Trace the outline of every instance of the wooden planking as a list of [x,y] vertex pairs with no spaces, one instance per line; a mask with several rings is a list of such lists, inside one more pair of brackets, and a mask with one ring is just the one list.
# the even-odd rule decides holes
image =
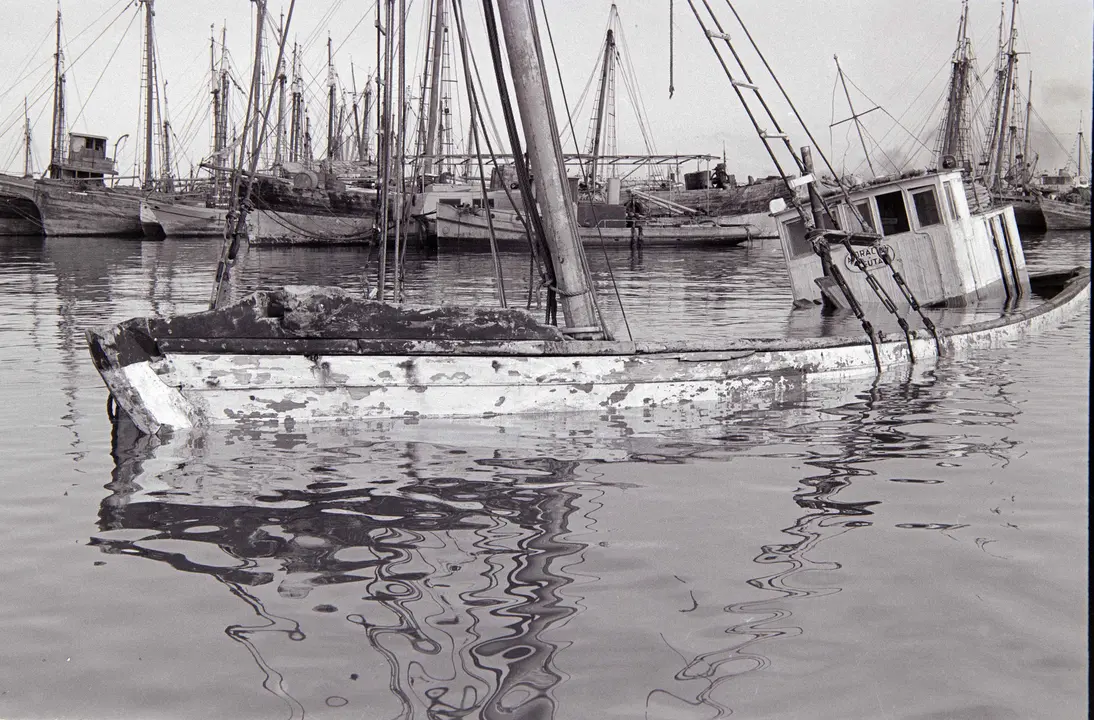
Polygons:
[[[817,379],[873,375],[873,356],[868,344],[847,345],[733,355],[724,359],[702,358],[690,363],[680,353],[622,356],[537,356],[521,358],[499,356],[303,357],[250,356],[246,357],[180,356],[128,365],[120,371],[100,368],[112,393],[144,432],[193,424],[310,422],[408,416],[491,416],[496,414],[598,410],[691,402],[723,402],[732,406],[778,399],[781,391]],[[1080,271],[1056,299],[1007,318],[998,318],[944,332],[942,343],[947,355],[1009,342],[1059,323],[1089,299],[1089,271]],[[878,346],[883,368],[905,364],[910,360],[903,340],[891,340]],[[930,363],[935,351],[934,342],[919,332],[912,344],[920,363]]]

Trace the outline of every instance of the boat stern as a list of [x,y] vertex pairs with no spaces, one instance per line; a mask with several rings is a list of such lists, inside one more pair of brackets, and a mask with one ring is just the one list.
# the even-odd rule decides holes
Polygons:
[[178,390],[165,384],[157,373],[155,364],[160,355],[154,339],[140,328],[138,322],[128,321],[105,329],[90,329],[85,332],[93,362],[118,407],[126,413],[140,431],[147,434],[156,434],[163,428],[185,428],[194,426],[195,410]]

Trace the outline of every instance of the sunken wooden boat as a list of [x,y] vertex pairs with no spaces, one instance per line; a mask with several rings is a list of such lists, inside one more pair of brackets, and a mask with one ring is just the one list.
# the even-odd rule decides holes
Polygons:
[[[863,336],[802,339],[748,339],[708,344],[568,340],[557,327],[543,325],[521,310],[401,307],[357,298],[338,288],[291,287],[254,293],[236,304],[219,310],[167,318],[134,319],[105,330],[87,332],[93,359],[112,396],[141,431],[250,423],[277,424],[394,417],[485,417],[514,413],[596,411],[684,402],[752,403],[767,396],[775,402],[782,391],[803,381],[852,375],[872,376],[876,370],[872,344]],[[1088,268],[1030,277],[1030,290],[1043,301],[1022,311],[963,326],[938,329],[938,344],[944,355],[1011,342],[1058,325],[1078,313],[1091,292]],[[877,349],[882,367],[893,367],[936,355],[936,340],[927,330],[913,330],[910,344],[902,334],[880,338]]]

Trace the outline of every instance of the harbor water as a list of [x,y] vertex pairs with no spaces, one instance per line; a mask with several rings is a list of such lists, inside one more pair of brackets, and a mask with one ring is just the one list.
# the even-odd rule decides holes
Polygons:
[[[200,310],[207,305],[217,247],[207,241],[0,238],[0,544],[5,582],[0,598],[0,718],[719,718],[1083,718],[1088,708],[1089,309],[1052,332],[1009,346],[808,390],[794,404],[746,408],[685,406],[616,413],[192,432],[161,439],[140,438],[108,417],[107,394],[85,348],[84,329],[139,315]],[[755,241],[725,250],[589,251],[604,310],[618,335],[640,339],[780,337],[817,331],[792,308],[777,241]],[[335,284],[364,292],[368,254],[356,249],[266,248],[250,252],[238,285]],[[452,252],[407,259],[407,300],[418,303],[491,301],[495,294],[489,255]],[[1089,233],[1026,235],[1026,259],[1032,271],[1090,264]],[[504,256],[509,305],[522,306],[535,279],[526,256]],[[843,320],[834,329],[854,335],[858,324]]]

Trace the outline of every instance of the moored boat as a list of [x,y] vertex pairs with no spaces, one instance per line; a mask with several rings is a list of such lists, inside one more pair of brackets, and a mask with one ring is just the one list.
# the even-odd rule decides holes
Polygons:
[[1047,230],[1091,230],[1091,205],[1089,201],[1083,202],[1071,202],[1064,200],[1042,197],[1041,202],[1041,208]]
[[166,198],[148,197],[142,201],[141,207],[142,217],[150,216],[149,223],[156,223],[166,237],[223,236],[226,219],[227,209],[223,207],[209,207],[203,204],[189,204]]
[[[699,218],[683,219],[661,218],[646,218],[641,220],[609,218],[578,226],[578,232],[582,242],[589,245],[610,244],[640,244],[646,247],[694,245],[735,246],[753,237],[750,224],[733,224],[722,222],[721,218]],[[435,226],[439,245],[477,243],[486,247],[490,240],[492,231],[499,248],[528,248],[528,230],[519,213],[513,209],[491,208],[489,222],[480,203],[476,205],[439,204],[435,211]]]
[[52,172],[55,177],[37,179],[0,176],[0,196],[6,206],[20,209],[46,236],[104,236],[136,237],[143,235],[140,217],[141,191],[136,188],[105,186],[104,177],[115,173],[113,160],[106,156],[106,137],[77,133],[70,133],[67,159],[53,165]]

